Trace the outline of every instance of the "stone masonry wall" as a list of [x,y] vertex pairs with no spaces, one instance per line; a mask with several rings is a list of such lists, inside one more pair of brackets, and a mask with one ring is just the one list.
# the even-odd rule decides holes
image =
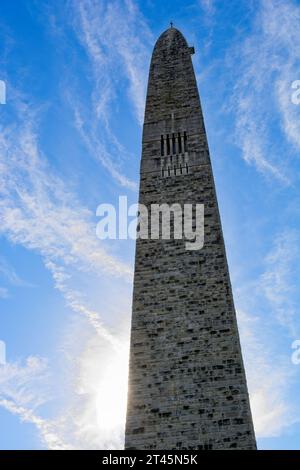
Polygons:
[[[143,137],[140,190],[140,202],[149,207],[155,203],[204,204],[205,226],[204,248],[197,251],[186,251],[185,240],[151,240],[137,239],[136,252],[131,336],[129,383],[125,449],[255,449],[256,447],[246,382],[224,244],[206,136],[198,92],[191,59],[191,50],[178,30],[170,27],[159,39],[154,49],[150,70]],[[170,143],[168,150],[166,144],[167,135]]]

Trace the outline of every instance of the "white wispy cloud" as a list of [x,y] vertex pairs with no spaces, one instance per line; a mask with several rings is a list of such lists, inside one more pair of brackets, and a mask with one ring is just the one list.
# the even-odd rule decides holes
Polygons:
[[[124,424],[124,419],[119,419],[120,414],[125,412],[124,402],[126,398],[127,356],[126,341],[115,334],[105,325],[104,317],[88,305],[84,294],[79,287],[72,287],[72,278],[75,272],[88,273],[96,278],[103,273],[127,281],[131,279],[131,268],[106,252],[97,238],[91,212],[81,205],[74,193],[70,192],[58,175],[53,172],[39,146],[37,114],[22,101],[17,98],[14,123],[4,123],[0,139],[1,195],[0,210],[1,224],[0,231],[9,241],[23,246],[40,254],[47,269],[51,272],[55,287],[62,293],[67,305],[76,315],[74,321],[81,317],[87,322],[83,324],[95,344],[101,345],[101,351],[93,347],[94,354],[88,354],[83,347],[79,358],[72,360],[72,372],[69,378],[77,382],[70,393],[70,407],[52,418],[44,417],[39,409],[51,398],[60,399],[44,390],[49,370],[42,359],[30,357],[24,367],[17,363],[8,363],[0,370],[0,405],[24,421],[35,425],[44,446],[54,449],[122,446],[122,434],[120,430]],[[121,391],[117,397],[122,406],[116,415],[113,427],[106,428],[109,419],[101,423],[101,416],[107,412],[108,406],[114,408],[115,404],[108,401],[116,394],[114,386]],[[85,391],[86,384],[78,378],[87,369],[95,376],[94,388]],[[19,283],[19,278],[6,262],[2,262],[2,273],[12,282]],[[122,378],[122,390],[118,387]]]
[[[262,272],[259,276],[235,290],[235,302],[237,306],[241,340],[248,381],[253,416],[257,437],[269,437],[281,435],[287,428],[300,420],[300,409],[297,401],[293,397],[292,390],[296,380],[296,370],[291,361],[291,351],[290,346],[293,340],[298,337],[300,327],[297,308],[298,288],[296,281],[299,277],[299,265],[298,246],[299,234],[293,230],[283,230],[274,237],[273,245],[262,260]],[[282,348],[278,349],[276,338],[285,338],[286,349]]]
[[295,230],[286,230],[276,237],[272,249],[265,259],[265,270],[259,279],[258,290],[264,295],[268,302],[276,319],[281,325],[287,329],[291,337],[297,337],[300,333],[300,326],[298,316],[298,304],[299,296],[297,300],[298,286],[295,280],[299,278],[300,271],[299,268],[299,233]]
[[[26,359],[24,366],[21,362],[7,363],[0,367],[0,379],[1,395],[2,399],[7,399],[13,401],[21,406],[30,406],[34,409],[41,405],[47,400],[44,386],[48,371],[47,370],[47,361],[43,358],[31,356]],[[36,389],[39,389],[39,395],[37,398],[32,392],[32,388],[33,382]]]
[[66,445],[56,433],[56,427],[52,422],[41,417],[37,411],[39,407],[49,400],[49,390],[46,385],[48,374],[48,368],[47,361],[43,358],[31,356],[26,359],[25,364],[18,362],[8,362],[4,365],[0,365],[0,406],[20,418],[21,422],[31,423],[36,427],[43,443],[48,449],[65,449],[71,447]]
[[68,191],[61,179],[51,171],[46,160],[39,148],[37,131],[35,122],[38,117],[23,104],[17,120],[13,125],[4,126],[0,139],[0,159],[1,171],[0,180],[1,184],[0,189],[1,196],[0,208],[1,224],[0,231],[7,236],[10,241],[21,244],[26,247],[38,251],[45,259],[56,261],[81,269],[105,272],[115,275],[130,278],[131,274],[130,268],[106,252],[101,245],[95,234],[95,226],[92,222],[92,213],[80,204],[75,195]]
[[120,347],[120,344],[116,336],[111,333],[108,328],[104,326],[103,319],[99,313],[93,310],[86,305],[86,300],[81,292],[73,289],[67,284],[71,276],[67,273],[65,268],[57,265],[51,261],[46,261],[45,265],[51,272],[55,283],[55,287],[62,293],[68,306],[75,312],[85,317],[90,325],[94,328],[98,335],[107,341],[118,351]]
[[91,96],[80,100],[80,87],[75,86],[73,69],[65,85],[66,90],[64,94],[74,114],[74,124],[90,156],[100,162],[116,183],[127,189],[137,191],[138,187],[137,183],[125,175],[124,168],[129,159],[133,160],[137,157],[129,153],[119,141],[114,131],[119,95],[120,84],[128,90],[128,113],[132,110],[140,126],[143,120],[147,75],[152,44],[152,35],[143,17],[135,3],[130,0],[124,2],[117,0],[110,2],[100,2],[93,0],[83,0],[71,2],[72,9],[68,10],[76,37],[83,48],[89,61],[91,73],[87,74],[86,78],[89,82]]
[[9,293],[8,289],[4,287],[0,287],[0,298],[5,299],[9,297]]
[[[0,212],[3,222],[1,231],[11,242],[20,244],[41,254],[46,267],[52,274],[55,286],[62,294],[67,304],[79,317],[74,317],[73,322],[80,324],[79,341],[69,338],[63,346],[67,358],[71,357],[72,369],[68,378],[74,382],[68,397],[68,405],[53,418],[44,418],[30,400],[24,402],[19,393],[17,373],[11,380],[10,394],[1,395],[0,404],[22,420],[35,424],[42,441],[49,448],[123,448],[127,383],[128,354],[127,333],[124,337],[113,333],[104,323],[103,316],[89,306],[85,295],[81,288],[72,286],[73,273],[77,270],[87,271],[97,276],[104,272],[127,279],[131,277],[131,269],[108,254],[95,237],[95,228],[91,221],[92,215],[68,189],[59,177],[52,171],[40,149],[37,122],[38,113],[31,110],[19,98],[16,120],[13,125],[5,126],[0,141],[2,180],[2,201]],[[110,121],[113,117],[112,103],[116,100],[121,75],[127,84],[129,102],[138,122],[142,123],[149,54],[149,31],[135,4],[130,1],[116,2],[77,1],[73,3],[72,13],[76,34],[88,56],[93,73],[91,102],[77,99],[81,94],[73,88],[64,92],[74,112],[74,124],[90,154],[99,161],[117,183],[125,188],[136,190],[137,184],[126,177],[122,169],[123,159],[132,158],[113,133]],[[35,370],[27,371],[27,384],[36,403],[43,404],[35,378]],[[51,27],[55,30],[59,27],[54,14],[48,11],[51,15]],[[5,382],[0,383],[0,392],[4,392]],[[69,347],[77,349],[71,353]],[[82,336],[87,337],[85,345]]]
[[298,305],[299,297],[297,281],[300,275],[299,264],[299,231],[292,229],[285,229],[274,235],[273,242],[269,250],[261,260],[261,273],[258,277],[247,282],[240,286],[236,290],[236,297],[242,309],[246,309],[247,305],[251,310],[261,310],[262,306],[268,310],[268,322],[271,318],[272,324],[283,328],[288,335],[292,338],[298,337],[300,333],[300,324],[298,318]]
[[[79,350],[69,350],[69,355],[74,367],[74,373],[72,381],[72,393],[69,398],[69,404],[66,410],[62,410],[61,417],[56,418],[57,425],[56,432],[63,441],[67,440],[75,449],[122,449],[124,445],[124,436],[127,390],[128,348],[128,335],[118,337],[119,345],[117,349],[108,341],[101,339],[96,331],[90,331]],[[62,416],[66,416],[62,423]]]
[[215,1],[213,0],[199,0],[199,3],[200,5],[204,10],[207,14],[212,15],[215,11]]
[[11,264],[2,256],[0,256],[0,275],[1,275],[11,284],[15,286],[23,286],[28,287],[32,285],[26,281],[23,280],[17,273]]
[[[60,383],[59,388],[62,394],[68,395],[62,400],[53,388],[51,380],[56,377],[57,368],[51,372],[50,367],[45,359],[32,356],[27,358],[25,363],[17,362],[8,362],[0,367],[0,406],[18,417],[21,422],[33,424],[35,426],[43,446],[49,449],[122,449],[124,444],[124,434],[127,388],[128,352],[128,341],[120,335],[117,349],[116,341],[112,344],[110,338],[104,337],[99,333],[98,329],[86,332],[86,328],[80,321],[76,326],[78,329],[76,337],[81,336],[80,346],[75,347],[73,340],[71,348],[66,350],[70,369],[68,380],[69,384]],[[44,416],[43,406],[52,399],[62,401],[61,405],[52,417]],[[83,325],[85,332],[80,331]]]
[[256,436],[259,438],[279,436],[287,428],[300,420],[300,412],[299,408],[295,402],[291,401],[290,394],[291,385],[295,379],[295,370],[292,370],[289,357],[279,357],[268,345],[271,333],[268,329],[259,315],[239,310],[238,315],[241,339],[243,346],[243,353],[246,370],[252,412]]
[[233,92],[232,110],[236,116],[236,131],[237,141],[242,150],[245,161],[256,166],[260,172],[271,175],[285,184],[289,184],[290,178],[287,167],[290,162],[289,155],[293,154],[293,148],[288,149],[282,144],[293,143],[298,149],[300,142],[300,108],[291,103],[291,83],[298,78],[300,46],[298,30],[300,14],[300,6],[291,0],[284,2],[276,0],[263,0],[258,10],[249,35],[234,48],[230,50],[228,57],[231,65],[235,62],[235,68],[233,74],[235,81]]
[[[96,121],[87,116],[79,106],[78,102],[76,103],[74,97],[69,97],[69,103],[73,110],[75,119],[74,120],[74,124],[81,138],[90,154],[98,161],[99,161],[112,177],[120,186],[136,191],[138,187],[137,183],[131,180],[123,174],[114,161],[112,154],[107,149],[107,147],[100,137],[100,133],[98,127],[95,123]],[[111,143],[110,147],[115,147],[116,152],[121,151],[121,154],[126,154],[120,143],[115,140],[113,135],[109,130],[108,124],[106,124],[105,131],[110,133]],[[118,155],[120,158],[120,153]]]
[[116,87],[119,82],[119,73],[129,81],[129,96],[133,104],[138,120],[142,124],[144,109],[147,74],[153,37],[147,25],[136,4],[132,0],[105,2],[98,2],[94,0],[83,0],[74,3],[75,23],[77,33],[89,56],[93,66],[96,83],[94,98],[95,109],[98,110],[98,117],[105,116],[107,121],[109,114],[108,106],[116,94]]
[[5,409],[11,413],[19,417],[22,422],[33,424],[39,432],[41,438],[47,449],[52,450],[61,450],[72,449],[72,447],[62,442],[55,432],[55,428],[50,421],[44,419],[34,413],[31,408],[27,408],[22,406],[17,405],[13,400],[5,399],[0,398],[0,405]]

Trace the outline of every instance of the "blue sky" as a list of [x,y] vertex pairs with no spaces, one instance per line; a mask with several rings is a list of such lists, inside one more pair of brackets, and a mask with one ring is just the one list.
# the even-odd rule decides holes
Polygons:
[[300,366],[292,363],[292,342],[300,338],[299,310],[300,252],[299,194],[300,106],[292,103],[292,83],[300,78],[300,2],[271,0],[134,1],[75,0],[63,1],[1,1],[0,12],[0,79],[6,82],[6,104],[0,106],[0,338],[6,344],[6,364],[0,365],[0,449],[122,448],[123,439],[128,343],[131,306],[134,240],[101,241],[96,238],[96,208],[101,203],[117,203],[119,195],[127,195],[130,202],[137,202],[142,122],[149,63],[154,42],[171,20],[196,50],[193,59],[202,101],[228,256],[258,444],[260,449],[300,449]]

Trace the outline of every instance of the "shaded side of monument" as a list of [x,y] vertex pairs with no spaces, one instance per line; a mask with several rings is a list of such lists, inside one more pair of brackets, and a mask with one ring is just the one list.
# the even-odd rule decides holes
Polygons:
[[137,239],[135,265],[131,335],[128,400],[125,439],[125,449],[154,449],[161,450],[184,449],[255,449],[256,445],[231,286],[206,134],[200,102],[191,56],[194,51],[179,31],[172,26],[160,36],[154,48],[150,68],[143,134],[139,202],[149,208],[153,204],[204,204],[204,247],[200,250],[186,250],[185,239]]

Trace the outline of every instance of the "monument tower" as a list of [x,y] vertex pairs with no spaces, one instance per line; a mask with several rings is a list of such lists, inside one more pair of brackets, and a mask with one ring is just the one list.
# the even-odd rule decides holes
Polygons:
[[154,449],[158,450],[187,449],[255,449],[256,445],[236,318],[217,201],[204,123],[191,56],[194,52],[180,32],[172,26],[158,38],[152,56],[149,77],[143,134],[139,202],[148,208],[152,204],[204,204],[204,247],[200,250],[186,250],[185,239],[137,239],[136,250],[131,337],[128,398],[125,443],[125,449]]

